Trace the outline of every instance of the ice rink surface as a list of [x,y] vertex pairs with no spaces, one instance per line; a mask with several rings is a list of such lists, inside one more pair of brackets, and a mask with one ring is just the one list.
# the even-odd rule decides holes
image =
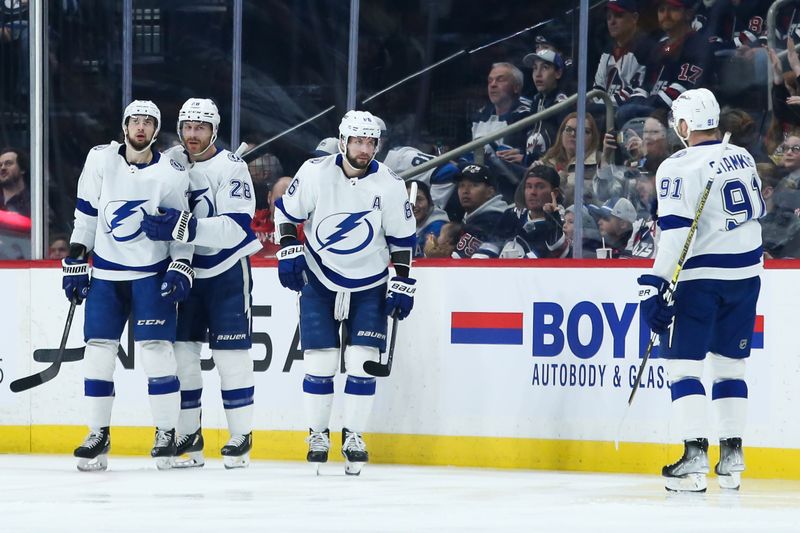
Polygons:
[[744,479],[741,492],[722,492],[711,477],[707,494],[673,495],[666,493],[658,476],[377,465],[367,465],[359,478],[345,476],[340,461],[323,466],[320,477],[305,463],[254,461],[248,469],[226,471],[219,460],[209,460],[203,468],[159,472],[149,459],[110,456],[108,472],[81,473],[76,470],[74,458],[67,456],[0,455],[0,530],[4,533],[29,532],[246,532],[433,531],[484,532],[507,531],[550,532],[720,532],[743,531],[764,533],[800,531],[800,482]]

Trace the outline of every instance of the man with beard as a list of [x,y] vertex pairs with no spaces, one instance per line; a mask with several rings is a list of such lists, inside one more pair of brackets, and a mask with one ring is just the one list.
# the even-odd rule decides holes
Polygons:
[[[275,221],[280,242],[278,274],[282,286],[300,292],[300,331],[304,353],[305,374],[303,388],[309,432],[307,460],[317,466],[327,461],[330,444],[329,424],[334,392],[334,376],[339,366],[339,324],[343,321],[349,333],[344,353],[347,374],[344,396],[342,447],[346,474],[358,475],[369,457],[362,437],[373,403],[376,387],[375,378],[363,370],[365,361],[377,361],[386,344],[387,314],[403,320],[412,310],[415,280],[409,277],[412,254],[415,243],[415,220],[403,181],[386,166],[374,160],[381,135],[381,125],[370,112],[348,111],[339,125],[338,153],[309,160],[303,164],[284,195],[276,201]],[[306,245],[299,243],[297,226],[302,222]],[[389,280],[388,266],[390,259],[397,274]]]
[[148,238],[157,241],[186,242],[195,245],[193,263],[197,279],[188,299],[180,305],[175,349],[181,393],[181,411],[178,425],[177,456],[188,455],[187,459],[177,459],[175,466],[182,467],[202,466],[204,444],[200,426],[202,385],[200,356],[203,343],[207,337],[214,361],[220,375],[221,393],[230,435],[221,452],[226,469],[248,467],[251,448],[254,388],[253,366],[249,351],[252,345],[250,324],[252,282],[249,256],[262,248],[251,227],[255,206],[253,187],[247,164],[235,154],[215,145],[220,119],[217,107],[211,99],[189,98],[180,109],[177,128],[182,145],[170,149],[167,153],[189,169],[190,185],[189,196],[190,210],[165,209],[157,216],[145,215],[142,227]]
[[[115,141],[91,149],[78,182],[78,194],[69,254],[63,261],[63,286],[67,298],[75,305],[87,300],[83,330],[86,343],[83,365],[87,420],[90,432],[83,443],[74,451],[80,471],[105,470],[110,443],[109,427],[115,388],[113,378],[120,337],[130,314],[138,358],[148,378],[148,391],[156,432],[151,454],[160,470],[171,468],[176,450],[175,433],[180,407],[179,385],[173,348],[176,332],[176,303],[188,297],[194,275],[191,265],[193,245],[182,241],[154,242],[146,238],[140,226],[144,215],[165,207],[188,211],[187,191],[190,179],[184,166],[151,148],[160,130],[161,113],[152,101],[134,101],[126,107],[122,121],[124,145]],[[88,257],[92,252],[91,280]]]

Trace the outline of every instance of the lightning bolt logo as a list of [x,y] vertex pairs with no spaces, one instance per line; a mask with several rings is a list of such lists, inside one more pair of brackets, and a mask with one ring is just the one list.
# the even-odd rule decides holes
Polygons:
[[[363,211],[356,213],[339,213],[323,220],[317,228],[317,239],[322,245],[318,251],[326,249],[330,252],[338,254],[349,254],[357,252],[367,246],[371,241],[375,231],[369,221],[364,218],[372,211]],[[352,248],[344,249],[333,248],[333,245],[341,242],[347,238],[352,236],[352,232],[357,229],[362,225],[362,220],[367,228],[367,235],[365,240]],[[325,238],[320,238],[320,229],[328,225],[324,222],[332,223],[331,217],[340,217],[344,215],[345,218],[335,224],[335,230]]]
[[115,232],[118,228],[123,227],[125,221],[138,212],[145,213],[144,209],[140,207],[147,200],[134,200],[130,201],[125,201],[109,202],[106,208],[107,213],[112,209],[115,204],[122,204],[112,211],[112,217],[105,217],[111,219],[108,225],[108,231],[116,241],[121,242],[129,241],[137,237],[142,231],[138,224],[136,224],[136,231],[130,235],[124,236],[118,236],[119,231]]
[[197,205],[203,200],[205,200],[208,212],[205,216],[209,217],[214,216],[214,210],[213,205],[210,200],[205,194],[208,190],[208,188],[203,188],[205,189],[193,190],[188,191],[189,195],[189,204],[190,210],[193,214]]

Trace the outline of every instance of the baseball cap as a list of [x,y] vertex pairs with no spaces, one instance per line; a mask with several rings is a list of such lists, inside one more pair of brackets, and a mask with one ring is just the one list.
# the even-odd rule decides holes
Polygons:
[[540,60],[548,62],[554,65],[559,70],[563,70],[564,66],[565,66],[564,61],[560,54],[548,49],[542,49],[537,52],[526,54],[523,59],[523,63],[526,67],[531,68],[534,66],[536,60]]
[[554,168],[543,164],[541,165],[532,166],[527,172],[525,176],[526,181],[530,177],[537,177],[551,184],[554,189],[560,187],[560,176]]
[[465,167],[456,178],[456,182],[459,182],[463,180],[468,180],[477,183],[483,183],[496,188],[496,180],[485,165],[471,164]]
[[590,211],[595,217],[602,218],[614,216],[632,224],[637,218],[637,212],[633,205],[628,199],[624,198],[613,199],[613,197],[602,206],[588,205]]
[[316,148],[313,153],[314,157],[322,157],[338,153],[338,140],[333,137],[323,139]]
[[666,3],[672,6],[687,9],[692,9],[697,5],[697,0],[658,0],[657,4]]
[[638,4],[637,0],[608,0],[607,8],[615,12],[620,13],[628,12],[635,13],[639,11]]

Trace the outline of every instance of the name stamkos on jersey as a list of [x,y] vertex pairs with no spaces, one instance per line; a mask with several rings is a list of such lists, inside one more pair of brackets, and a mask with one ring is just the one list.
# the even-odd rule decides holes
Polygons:
[[[185,171],[186,169],[182,164],[178,162],[171,158],[170,159],[170,163],[172,167],[179,171]],[[186,193],[188,196],[188,189]]]

